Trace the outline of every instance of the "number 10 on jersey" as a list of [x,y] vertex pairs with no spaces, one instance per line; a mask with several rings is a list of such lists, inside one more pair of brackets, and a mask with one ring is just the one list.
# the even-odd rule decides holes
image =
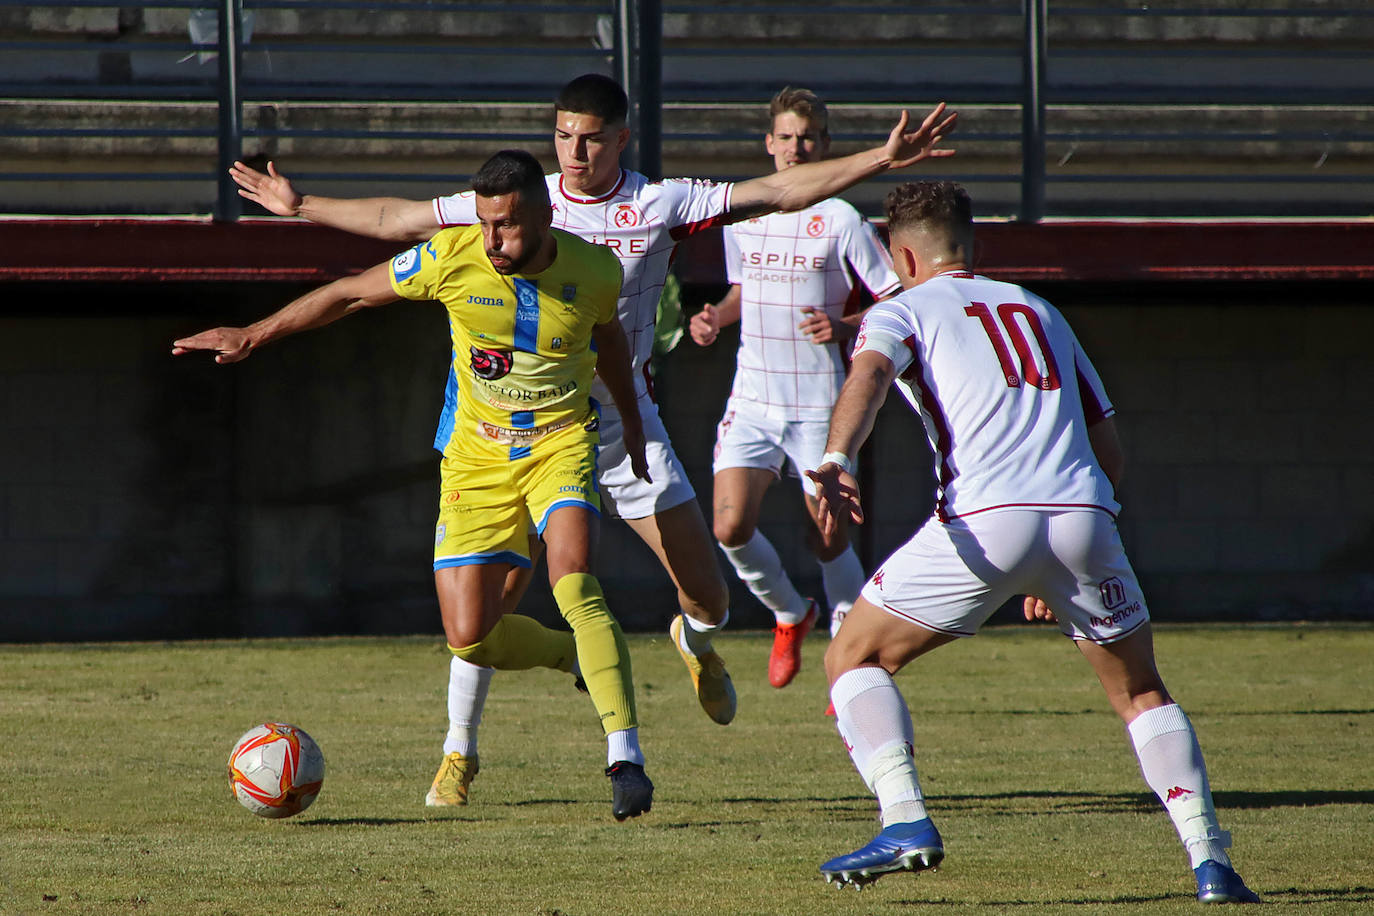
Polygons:
[[[1004,303],[996,306],[996,316],[985,303],[973,302],[965,308],[966,314],[979,320],[993,347],[1009,388],[1021,387],[1023,377],[1027,385],[1043,390],[1058,390],[1061,386],[1059,371],[1038,315],[1028,306],[1022,303]],[[1044,364],[1043,375],[1017,317],[1024,322],[1035,339],[1036,348]],[[1007,343],[1008,337],[1018,357],[1019,369],[1013,362]]]

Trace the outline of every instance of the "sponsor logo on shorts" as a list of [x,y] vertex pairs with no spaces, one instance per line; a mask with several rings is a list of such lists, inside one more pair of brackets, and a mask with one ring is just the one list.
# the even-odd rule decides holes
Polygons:
[[1099,583],[1099,590],[1103,606],[1109,611],[1124,605],[1127,599],[1125,586],[1119,578],[1111,577]]
[[884,570],[880,569],[872,576],[872,581],[875,586],[882,588],[883,584]]
[[472,345],[470,349],[472,370],[477,377],[487,380],[494,380],[505,376],[513,369],[513,356],[512,352],[478,348]]
[[467,300],[468,304],[499,307],[504,307],[505,303],[503,298],[479,296],[470,295]]
[[440,524],[436,527],[435,536],[435,546],[439,546],[445,540],[446,534],[446,524]]
[[1093,615],[1089,615],[1089,623],[1095,627],[1118,627],[1132,616],[1141,611],[1141,605],[1136,602],[1122,609],[1104,617],[1100,617]]
[[559,493],[575,493],[583,495],[587,495],[587,488],[579,485],[566,485],[564,486],[560,486],[557,491]]
[[457,490],[446,491],[444,495],[443,500],[446,505],[450,505],[458,502],[461,497],[461,491]]

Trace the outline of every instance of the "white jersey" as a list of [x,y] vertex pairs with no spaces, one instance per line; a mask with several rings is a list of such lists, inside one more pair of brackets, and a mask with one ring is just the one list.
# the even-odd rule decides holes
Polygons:
[[1053,509],[1096,508],[1115,514],[1119,508],[1111,483],[1095,458],[1087,433],[1088,426],[1115,413],[1098,376],[1064,317],[1051,304],[1018,286],[960,272],[945,273],[874,306],[865,317],[853,352],[876,351],[891,358],[898,372],[898,386],[923,419],[935,456],[939,488],[936,511],[941,520],[997,509]]
[[731,397],[732,407],[758,411],[772,421],[827,420],[846,374],[840,344],[817,345],[798,329],[806,310],[814,310],[838,318],[855,310],[859,300],[859,281],[878,299],[901,288],[888,255],[870,224],[849,204],[834,197],[801,211],[772,214],[727,226],[724,235],[728,282],[741,286],[740,347]]
[[[620,260],[625,274],[617,312],[628,339],[637,397],[650,395],[648,365],[652,353],[657,307],[677,242],[692,234],[725,222],[732,184],[689,179],[670,179],[654,183],[640,173],[622,170],[620,180],[609,193],[596,198],[577,197],[565,189],[560,172],[546,175],[553,212],[553,226],[614,250]],[[473,192],[469,191],[433,200],[435,217],[443,227],[477,223]],[[592,394],[602,405],[603,412],[615,412],[615,405],[600,378],[593,383]]]

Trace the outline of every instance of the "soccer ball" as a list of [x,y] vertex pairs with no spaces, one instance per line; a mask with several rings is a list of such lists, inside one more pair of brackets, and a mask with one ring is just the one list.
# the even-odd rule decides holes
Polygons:
[[325,768],[324,756],[316,743],[305,731],[289,724],[268,722],[248,730],[235,742],[228,761],[228,771],[231,790],[239,802],[252,813],[265,818],[285,818],[303,811],[314,801],[322,786]]

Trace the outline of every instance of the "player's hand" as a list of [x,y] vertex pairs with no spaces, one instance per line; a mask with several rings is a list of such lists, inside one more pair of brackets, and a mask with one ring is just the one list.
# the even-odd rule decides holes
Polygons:
[[708,303],[689,320],[689,332],[694,342],[700,346],[707,346],[714,342],[718,335],[719,329],[718,309],[715,305]]
[[626,449],[631,461],[632,472],[635,477],[649,483],[653,483],[648,467],[645,438],[641,429],[632,429],[627,426],[622,426],[622,437],[625,443]]
[[808,477],[816,484],[819,513],[819,522],[822,532],[827,538],[838,529],[838,519],[846,516],[856,524],[862,524],[864,519],[856,479],[837,465],[827,462],[816,469],[804,471]]
[[247,357],[252,352],[252,341],[246,329],[221,327],[205,331],[190,337],[180,339],[173,342],[172,355],[176,356],[199,351],[214,351],[216,362],[222,364],[234,363]]
[[910,120],[908,112],[903,110],[897,124],[891,132],[885,147],[891,169],[904,168],[924,159],[948,157],[955,154],[954,150],[936,148],[939,143],[954,130],[958,116],[957,112],[945,115],[946,104],[941,101],[926,117],[915,131],[908,130]]
[[1027,621],[1033,622],[1038,621],[1051,622],[1057,622],[1057,617],[1042,599],[1027,594],[1023,601],[1023,615]]
[[812,344],[822,345],[836,342],[841,339],[841,328],[836,326],[844,323],[834,319],[823,311],[808,307],[803,309],[802,313],[806,316],[798,326],[802,333],[810,337]]
[[240,186],[239,195],[262,206],[274,214],[282,216],[298,216],[302,198],[294,189],[290,181],[275,170],[274,162],[268,161],[268,174],[253,169],[240,161],[235,161],[229,172],[232,179]]

